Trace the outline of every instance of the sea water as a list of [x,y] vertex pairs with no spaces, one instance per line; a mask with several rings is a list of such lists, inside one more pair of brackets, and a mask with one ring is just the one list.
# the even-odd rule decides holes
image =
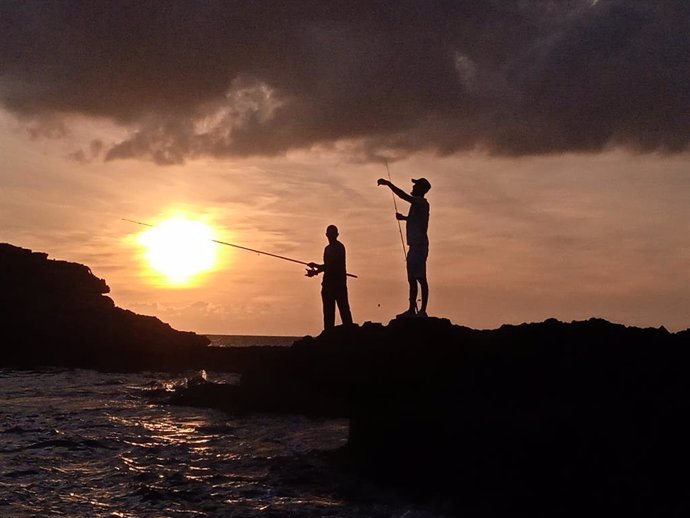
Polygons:
[[206,335],[210,341],[210,346],[227,347],[233,347],[262,346],[266,345],[275,346],[290,346],[300,337],[284,336],[267,336],[245,335]]
[[[198,373],[191,372],[175,376],[150,372],[129,374],[103,373],[87,370],[47,369],[39,370],[0,370],[0,517],[47,516],[94,517],[228,517],[282,516],[311,517],[332,516],[355,517],[433,516],[406,503],[399,495],[393,496],[373,488],[367,490],[333,465],[328,453],[346,444],[348,422],[344,419],[313,419],[297,416],[259,415],[239,418],[216,410],[163,405],[163,396]],[[211,382],[237,383],[239,375],[208,373]]]

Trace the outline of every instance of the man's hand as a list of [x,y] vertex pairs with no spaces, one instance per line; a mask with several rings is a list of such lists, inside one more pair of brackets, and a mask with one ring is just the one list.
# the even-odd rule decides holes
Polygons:
[[383,178],[379,178],[377,181],[377,185],[380,186],[384,185],[386,186],[390,186],[391,184],[391,182]]
[[306,270],[306,274],[304,274],[308,277],[313,277],[321,273],[322,269],[322,265],[312,262],[311,262],[306,265],[310,268]]
[[400,213],[396,212],[396,219],[400,221],[404,221],[407,220],[407,216],[404,215]]

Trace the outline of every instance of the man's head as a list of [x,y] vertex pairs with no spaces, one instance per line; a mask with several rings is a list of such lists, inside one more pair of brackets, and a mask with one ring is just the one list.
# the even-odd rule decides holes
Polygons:
[[412,179],[413,186],[412,193],[414,195],[419,195],[423,196],[430,190],[431,186],[430,182],[425,178],[421,178],[419,179]]
[[335,225],[329,225],[326,230],[326,235],[330,242],[336,240],[339,234],[338,229]]

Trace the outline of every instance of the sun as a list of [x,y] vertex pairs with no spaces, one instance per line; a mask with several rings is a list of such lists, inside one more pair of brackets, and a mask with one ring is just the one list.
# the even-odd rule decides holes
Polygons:
[[163,276],[168,285],[179,286],[191,284],[194,277],[203,272],[209,271],[215,266],[217,255],[217,243],[213,242],[214,236],[213,229],[208,225],[198,221],[194,221],[182,216],[177,216],[166,220],[154,226],[140,235],[138,241],[146,248],[145,256],[151,268]]

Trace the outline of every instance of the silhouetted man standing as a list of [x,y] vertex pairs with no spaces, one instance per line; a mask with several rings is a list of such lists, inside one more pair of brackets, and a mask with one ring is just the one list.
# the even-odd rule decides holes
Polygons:
[[[413,185],[411,193],[406,193],[386,179],[378,179],[378,185],[387,185],[395,195],[410,203],[410,207],[407,217],[396,212],[396,219],[406,221],[406,234],[408,249],[406,256],[407,275],[410,289],[409,294],[409,306],[408,310],[396,316],[401,317],[415,316],[422,317],[427,317],[428,285],[426,277],[426,264],[429,248],[429,242],[427,233],[430,209],[428,201],[425,199],[425,195],[432,187],[426,178],[412,179]],[[416,313],[416,300],[418,291],[417,282],[421,289],[421,308]]]
[[344,246],[337,238],[339,234],[336,225],[328,225],[326,233],[329,243],[324,249],[323,264],[309,263],[310,270],[307,270],[307,276],[311,277],[319,273],[324,272],[322,284],[322,296],[324,320],[324,329],[328,330],[335,326],[335,305],[337,304],[343,326],[352,324],[352,318],[348,300],[346,264],[346,251]]

